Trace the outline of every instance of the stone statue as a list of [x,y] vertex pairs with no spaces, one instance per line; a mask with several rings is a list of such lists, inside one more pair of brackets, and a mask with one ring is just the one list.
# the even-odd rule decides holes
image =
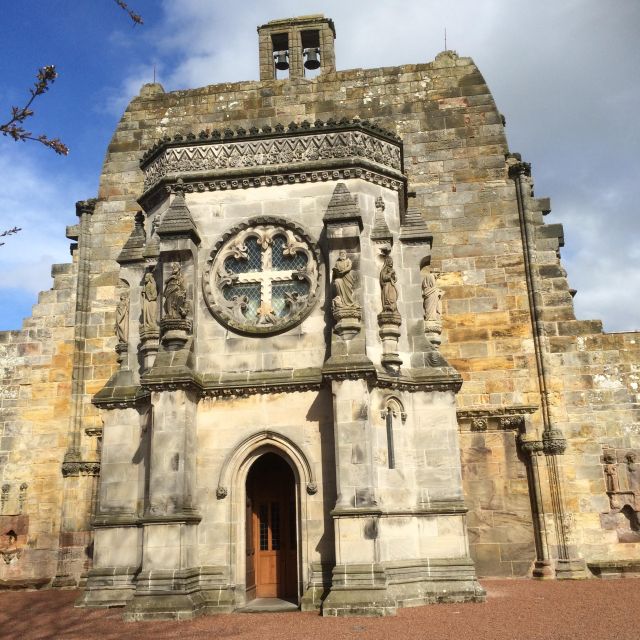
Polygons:
[[117,305],[116,310],[115,326],[114,327],[116,335],[120,344],[128,344],[129,320],[129,296],[127,292],[123,292],[120,296],[120,299]]
[[396,286],[397,278],[396,273],[393,267],[393,261],[391,256],[385,256],[384,263],[379,278],[381,290],[382,312],[397,313],[397,303],[398,295]]
[[604,470],[606,481],[606,492],[619,492],[619,481],[617,464],[615,456],[608,454],[604,458],[605,463]]
[[186,290],[180,266],[177,262],[172,265],[172,272],[167,281],[164,290],[164,310],[166,319],[185,319],[188,313],[188,306],[186,302]]
[[156,284],[152,273],[146,273],[144,277],[142,292],[142,321],[141,326],[142,332],[158,332],[157,313],[157,300],[158,296]]
[[356,308],[359,306],[355,299],[356,276],[352,269],[352,262],[347,256],[346,251],[341,250],[333,268],[333,282],[335,291],[335,295],[332,301],[332,305],[333,309],[343,309]]
[[422,291],[424,318],[425,321],[437,322],[441,321],[442,315],[442,304],[443,290],[437,287],[437,281],[441,275],[428,272],[422,282]]
[[244,295],[234,295],[231,300],[231,314],[234,320],[241,323],[246,322],[247,318],[246,319],[245,313],[248,308],[248,304],[249,300],[248,296]]
[[630,491],[634,493],[634,495],[640,495],[640,464],[636,463],[637,455],[633,452],[629,452],[626,456]]

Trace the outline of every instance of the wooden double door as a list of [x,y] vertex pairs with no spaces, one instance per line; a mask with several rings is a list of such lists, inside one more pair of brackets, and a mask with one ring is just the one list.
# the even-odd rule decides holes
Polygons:
[[247,480],[246,542],[247,590],[247,601],[256,598],[272,598],[293,599],[297,598],[297,521],[295,503],[295,482],[293,472],[283,458],[273,453],[265,453],[252,465]]

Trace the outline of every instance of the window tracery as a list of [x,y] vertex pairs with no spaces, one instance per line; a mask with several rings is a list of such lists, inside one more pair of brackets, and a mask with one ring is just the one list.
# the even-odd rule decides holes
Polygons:
[[311,242],[299,229],[292,229],[282,220],[274,224],[250,224],[234,233],[229,233],[219,248],[213,252],[204,276],[204,286],[205,298],[213,315],[230,328],[253,333],[277,333],[302,321],[310,311],[316,299],[318,284],[318,258]]

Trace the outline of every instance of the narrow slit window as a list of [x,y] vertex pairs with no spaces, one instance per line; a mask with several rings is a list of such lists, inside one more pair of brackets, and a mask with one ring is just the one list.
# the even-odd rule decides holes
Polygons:
[[392,408],[388,406],[386,414],[386,432],[387,438],[388,460],[388,466],[391,470],[395,468],[395,454],[394,447],[393,424],[394,417]]

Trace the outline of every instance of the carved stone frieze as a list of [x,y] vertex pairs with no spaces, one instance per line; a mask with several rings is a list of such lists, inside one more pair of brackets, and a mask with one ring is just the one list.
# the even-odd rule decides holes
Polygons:
[[87,475],[88,476],[98,476],[100,473],[100,462],[98,461],[91,462],[81,461],[65,461],[62,465],[62,473],[64,477]]
[[538,410],[537,405],[514,405],[514,406],[490,408],[475,408],[461,409],[457,411],[457,416],[461,430],[484,431],[492,431],[507,430],[523,432],[525,428],[525,416]]
[[262,170],[269,167],[289,166],[302,163],[358,158],[386,167],[396,172],[402,172],[401,145],[393,135],[386,132],[382,135],[363,128],[360,123],[350,123],[336,131],[321,126],[314,130],[286,131],[275,130],[253,139],[242,136],[223,138],[210,137],[186,141],[182,138],[162,141],[140,162],[144,172],[144,190],[150,189],[168,175],[235,170],[257,168]]

